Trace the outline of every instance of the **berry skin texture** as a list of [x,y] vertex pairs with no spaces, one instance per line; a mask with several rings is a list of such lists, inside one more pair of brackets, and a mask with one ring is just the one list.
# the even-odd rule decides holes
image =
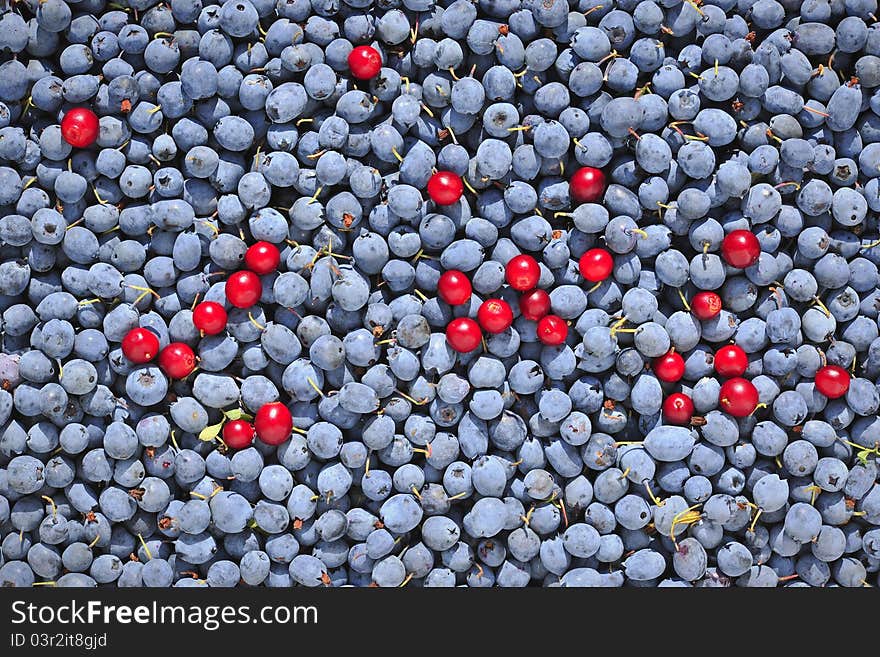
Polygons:
[[582,167],[575,172],[570,181],[570,193],[572,200],[578,203],[592,203],[600,199],[605,189],[605,176],[602,171],[593,167]]
[[532,257],[528,255],[518,255],[511,259],[508,263],[505,270],[505,274],[508,284],[516,290],[521,291],[526,291],[535,288],[540,278],[541,271],[538,262]]
[[478,322],[483,329],[490,333],[499,333],[510,327],[513,321],[513,314],[511,308],[505,301],[498,299],[487,299],[480,307],[477,314]]
[[725,261],[731,266],[742,269],[749,267],[755,263],[759,258],[761,251],[760,243],[753,233],[747,230],[735,230],[730,233],[723,239],[721,247],[722,255]]
[[815,386],[817,390],[825,396],[831,399],[840,398],[846,394],[850,385],[850,374],[843,368],[836,365],[826,365],[817,371],[815,378]]
[[260,280],[256,274],[251,271],[240,271],[235,273],[226,281],[225,290],[227,298],[231,304],[239,308],[250,308],[259,301],[262,291],[262,285]]
[[463,183],[460,177],[454,173],[449,171],[436,171],[428,181],[427,186],[428,195],[435,204],[442,206],[453,205],[459,201],[463,193],[464,188]]
[[721,298],[717,293],[709,291],[702,291],[694,295],[690,304],[692,314],[700,320],[705,321],[711,319],[719,314],[722,309],[722,302]]
[[70,109],[64,116],[61,123],[61,134],[65,141],[75,148],[88,148],[97,140],[100,130],[98,116],[89,109],[84,107]]
[[594,283],[598,283],[608,278],[611,274],[613,268],[614,262],[613,258],[609,252],[603,249],[597,248],[587,250],[579,260],[579,269],[582,276],[587,280]]
[[759,400],[758,391],[750,381],[740,377],[736,377],[723,382],[719,392],[719,409],[733,416],[741,418],[750,415],[757,407]]
[[266,444],[276,446],[285,442],[290,436],[293,429],[293,419],[289,410],[282,402],[273,402],[262,405],[254,417],[254,426],[258,440]]
[[467,353],[472,351],[478,347],[482,338],[480,327],[475,321],[469,318],[464,317],[453,319],[448,325],[446,331],[446,337],[448,342],[453,349],[460,353]]
[[251,271],[259,275],[265,275],[270,273],[276,271],[280,262],[280,254],[278,249],[275,245],[265,241],[261,241],[254,244],[248,248],[245,254],[245,266]]
[[252,424],[244,420],[239,419],[230,421],[223,426],[222,435],[223,442],[230,448],[238,450],[244,449],[252,444],[255,434],[255,429]]
[[465,304],[470,298],[472,294],[472,286],[470,281],[464,273],[457,270],[448,270],[441,275],[438,281],[438,293],[441,299],[448,304],[455,306]]
[[744,374],[748,366],[748,357],[745,351],[740,347],[736,345],[725,345],[717,350],[714,357],[714,366],[717,373],[724,377],[739,377]]
[[683,425],[689,424],[694,412],[694,403],[688,395],[679,392],[671,394],[664,400],[662,408],[664,420],[670,424]]
[[685,370],[685,364],[684,360],[680,354],[674,351],[671,351],[653,360],[652,366],[655,376],[659,379],[665,382],[677,382],[683,377]]
[[568,325],[564,320],[555,315],[546,315],[538,321],[537,332],[537,336],[542,343],[549,346],[554,346],[563,344],[567,338],[568,332]]
[[382,61],[380,53],[374,48],[370,46],[356,46],[348,56],[348,63],[353,77],[360,80],[369,80],[377,76],[382,66]]
[[143,328],[136,328],[129,331],[123,339],[121,345],[124,356],[133,363],[138,364],[143,364],[152,360],[159,352],[160,345],[157,336],[150,330]]
[[537,321],[549,313],[551,306],[551,302],[549,294],[545,291],[541,289],[536,289],[522,295],[519,302],[520,312],[527,320]]
[[189,375],[195,368],[196,364],[196,358],[192,349],[184,343],[178,342],[168,344],[160,353],[159,356],[159,365],[166,374],[173,379],[182,379]]
[[215,335],[221,333],[226,327],[228,318],[226,310],[221,304],[210,301],[206,301],[198,304],[193,311],[193,323],[195,327],[206,335]]

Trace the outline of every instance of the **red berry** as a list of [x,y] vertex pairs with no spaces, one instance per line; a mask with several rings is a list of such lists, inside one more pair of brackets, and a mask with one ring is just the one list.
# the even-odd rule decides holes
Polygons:
[[463,193],[463,184],[461,178],[453,172],[445,171],[438,171],[432,175],[427,184],[427,190],[430,198],[436,205],[446,206],[454,204],[460,199]]
[[744,378],[737,377],[729,379],[722,384],[719,393],[719,406],[722,410],[735,417],[745,417],[753,413],[759,402],[758,391],[752,383]]
[[730,265],[737,268],[746,268],[754,264],[759,258],[761,251],[760,244],[754,234],[747,230],[735,230],[730,233],[723,239],[721,247],[722,255],[725,261]]
[[221,304],[210,301],[206,301],[198,304],[193,311],[193,323],[196,328],[207,335],[214,335],[223,331],[227,323],[227,313],[225,309]]
[[815,387],[820,393],[829,398],[834,399],[841,397],[848,391],[850,383],[850,374],[843,368],[836,365],[826,365],[817,371],[815,378]]
[[196,364],[196,359],[193,350],[186,343],[174,342],[166,346],[159,354],[159,365],[166,374],[173,379],[182,379],[189,375],[195,368]]
[[570,195],[573,200],[578,203],[590,203],[594,202],[600,198],[605,188],[605,176],[601,170],[591,167],[582,167],[575,172],[570,181]]
[[685,370],[685,364],[684,360],[680,354],[674,351],[670,351],[665,354],[654,359],[652,367],[656,377],[665,382],[674,382],[678,381],[683,377]]
[[244,270],[235,273],[226,281],[225,288],[226,297],[231,304],[239,308],[249,308],[258,302],[262,294],[262,285],[260,280],[256,274],[250,271]]
[[686,425],[690,422],[694,412],[694,405],[691,399],[688,395],[679,392],[672,394],[664,400],[662,408],[664,419],[671,424]]
[[233,449],[243,449],[251,445],[253,441],[255,433],[254,426],[248,422],[243,420],[233,420],[223,425],[222,436],[223,442],[229,447]]
[[690,304],[692,313],[697,319],[705,321],[711,319],[719,314],[722,308],[722,301],[720,297],[717,293],[709,291],[702,291],[693,296]]
[[506,301],[498,299],[488,299],[482,303],[478,311],[477,318],[481,327],[490,333],[500,333],[510,327],[513,321],[513,315],[512,310]]
[[579,269],[582,276],[587,280],[591,282],[596,283],[603,281],[609,277],[612,271],[614,262],[613,258],[609,252],[600,248],[593,248],[584,253],[579,262]]
[[538,321],[537,331],[537,335],[540,341],[545,345],[554,346],[563,344],[567,338],[568,332],[568,325],[564,320],[555,315],[546,315]]
[[536,289],[521,296],[519,303],[521,313],[527,320],[537,321],[549,313],[551,306],[550,298],[548,293],[541,289]]
[[448,270],[441,275],[438,282],[438,294],[443,301],[450,305],[461,305],[466,303],[470,299],[472,292],[472,286],[470,281],[465,274],[457,270]]
[[136,328],[130,330],[124,337],[121,344],[123,355],[131,362],[137,364],[143,364],[152,360],[159,352],[159,341],[156,335],[151,331],[144,328]]
[[382,66],[382,61],[380,53],[374,48],[370,46],[357,46],[351,52],[348,57],[348,63],[353,77],[363,80],[368,80],[377,76]]
[[67,143],[76,148],[87,148],[97,140],[100,128],[98,116],[89,109],[84,107],[78,107],[69,110],[64,116],[61,123],[61,133],[63,138]]
[[454,319],[447,325],[446,334],[447,341],[454,350],[461,353],[467,353],[477,348],[481,342],[482,334],[479,325],[472,319],[464,317]]
[[260,407],[255,416],[254,425],[257,437],[264,443],[270,445],[280,445],[290,437],[293,427],[293,419],[289,410],[282,402],[271,402]]
[[748,366],[748,357],[745,351],[740,347],[736,345],[725,345],[717,350],[714,356],[714,366],[717,373],[722,376],[727,377],[739,377],[744,374]]
[[276,271],[280,262],[280,253],[278,249],[275,245],[265,241],[259,241],[248,248],[245,254],[245,264],[248,269],[259,275],[265,275]]
[[507,282],[510,286],[519,291],[526,291],[535,288],[539,281],[541,272],[539,264],[532,256],[526,255],[517,255],[508,262],[505,272]]

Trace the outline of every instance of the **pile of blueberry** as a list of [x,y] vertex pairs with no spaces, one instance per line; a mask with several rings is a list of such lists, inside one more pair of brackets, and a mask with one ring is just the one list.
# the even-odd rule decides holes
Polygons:
[[880,273],[880,9],[871,0],[12,0],[0,20],[0,586],[383,586],[748,586],[870,586],[880,584]]

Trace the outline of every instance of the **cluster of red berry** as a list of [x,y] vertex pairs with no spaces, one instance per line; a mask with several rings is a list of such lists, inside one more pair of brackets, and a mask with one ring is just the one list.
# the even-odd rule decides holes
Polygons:
[[[714,355],[714,369],[719,376],[726,378],[719,391],[719,408],[736,417],[745,417],[754,412],[759,403],[759,393],[751,381],[743,378],[749,363],[747,354],[741,347],[733,344],[721,347]],[[754,234],[747,230],[736,230],[725,236],[721,246],[722,257],[728,265],[738,268],[750,267],[758,261],[761,251],[760,245]],[[815,375],[815,388],[826,397],[837,398],[845,394],[849,387],[850,379],[847,370],[835,365],[825,365]],[[677,392],[670,395],[663,402],[662,413],[667,422],[682,425],[690,423],[694,410],[693,400],[685,393]],[[652,368],[656,377],[662,381],[672,383],[679,381],[685,373],[685,363],[681,355],[673,350],[653,361]],[[718,315],[722,309],[722,300],[716,292],[702,291],[694,296],[690,304],[693,315],[702,322]]]
[[[568,329],[566,322],[557,316],[550,314],[550,298],[546,291],[536,288],[540,277],[540,266],[534,258],[528,255],[518,255],[511,259],[506,266],[505,277],[511,288],[524,293],[520,299],[520,310],[525,318],[538,322],[537,336],[545,345],[561,345],[567,337]],[[477,312],[477,322],[468,317],[460,317],[452,320],[447,327],[446,336],[451,347],[461,353],[467,353],[477,348],[482,338],[482,330],[494,334],[501,333],[511,326],[514,318],[510,305],[502,299],[492,298],[483,302]],[[472,295],[472,284],[465,274],[457,270],[450,270],[442,274],[438,282],[438,294],[442,300],[453,306],[466,304]]]
[[123,354],[129,361],[135,364],[145,364],[153,360],[158,354],[158,363],[161,369],[172,379],[182,379],[189,375],[196,367],[196,357],[191,347],[181,342],[172,342],[160,350],[159,340],[155,333],[145,328],[133,328],[124,337],[121,344]]
[[[133,364],[146,364],[158,356],[158,365],[170,379],[183,379],[195,370],[197,359],[193,350],[189,345],[181,342],[174,342],[161,349],[157,335],[146,328],[134,328],[127,333],[121,344],[123,355]],[[235,419],[224,423],[221,435],[225,444],[234,449],[241,449],[250,445],[256,435],[264,444],[279,445],[289,437],[293,428],[292,414],[282,402],[271,402],[263,405],[257,412],[252,423],[244,419]],[[280,260],[280,252],[274,244],[262,241],[248,248],[244,257],[246,269],[235,273],[226,282],[225,291],[228,302],[237,308],[250,308],[261,298],[262,286],[258,275],[265,275],[277,270]],[[200,332],[202,336],[219,334],[226,328],[228,317],[226,310],[222,304],[212,301],[202,301],[194,307],[192,317],[193,324]]]

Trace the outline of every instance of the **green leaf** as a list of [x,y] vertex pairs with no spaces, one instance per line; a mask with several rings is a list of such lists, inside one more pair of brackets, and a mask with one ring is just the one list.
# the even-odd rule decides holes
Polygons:
[[238,408],[239,409],[233,409],[229,411],[224,411],[224,415],[230,420],[236,420],[243,419],[249,421],[253,419],[252,416],[244,412],[242,409]]
[[199,434],[199,439],[203,441],[210,441],[217,437],[221,430],[224,423],[222,421],[219,423],[214,425],[210,425],[204,428]]

